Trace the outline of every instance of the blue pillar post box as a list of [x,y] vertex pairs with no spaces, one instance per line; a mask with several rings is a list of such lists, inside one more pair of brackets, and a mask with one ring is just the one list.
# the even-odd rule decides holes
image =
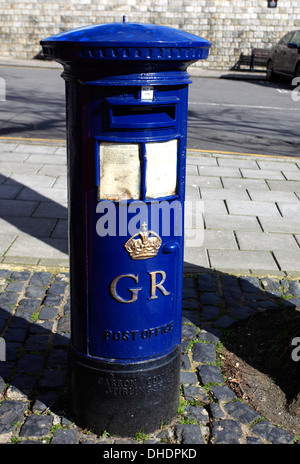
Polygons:
[[78,424],[99,433],[105,431],[122,436],[131,435],[140,430],[149,433],[176,416],[179,398],[179,387],[183,264],[183,226],[185,187],[185,169],[189,75],[185,69],[193,62],[208,57],[210,42],[196,36],[167,27],[123,22],[85,27],[58,34],[42,41],[43,54],[63,64],[66,87],[69,217],[69,238],[71,305],[70,380],[70,399],[73,416]]

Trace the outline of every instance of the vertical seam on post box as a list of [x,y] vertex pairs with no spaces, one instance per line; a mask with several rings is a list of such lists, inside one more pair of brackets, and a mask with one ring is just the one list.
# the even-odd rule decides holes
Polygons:
[[88,261],[88,236],[87,205],[87,193],[85,193],[85,243],[85,247],[86,247],[85,251],[86,265],[85,263],[86,271],[86,309],[87,307],[86,315],[87,313],[86,320],[86,335],[87,333],[86,342],[86,352],[89,356],[89,310],[90,312],[89,303],[89,287],[88,282],[89,282]]
[[184,140],[182,135],[178,138],[177,153],[177,195],[181,196],[183,203],[185,200],[185,181],[179,181],[179,179],[185,178],[186,172],[186,148],[184,144]]
[[141,200],[144,201],[146,200],[146,171],[147,167],[146,150],[146,146],[145,142],[143,142],[139,145],[141,145],[140,154],[140,160],[141,180],[141,191],[140,196],[141,194]]
[[[100,169],[99,150],[99,141],[97,140],[95,140],[95,183],[96,187],[99,187],[100,181]],[[98,198],[98,193],[97,196]]]

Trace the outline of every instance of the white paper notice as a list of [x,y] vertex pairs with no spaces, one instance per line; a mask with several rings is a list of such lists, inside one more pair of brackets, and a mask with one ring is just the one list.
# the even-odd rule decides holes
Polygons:
[[102,142],[100,145],[99,153],[100,163],[100,176],[99,199],[103,199],[115,201],[130,199],[140,199],[140,169],[139,148],[139,144],[125,144]]
[[177,176],[177,139],[165,142],[151,143],[146,143],[146,158],[147,162],[146,175],[146,198],[157,198],[163,196],[167,196],[176,194]]
[[153,100],[154,90],[152,86],[143,86],[141,89],[141,100]]

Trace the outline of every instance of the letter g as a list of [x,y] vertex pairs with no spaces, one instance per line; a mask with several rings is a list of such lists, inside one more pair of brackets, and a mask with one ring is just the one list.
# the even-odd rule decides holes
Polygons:
[[141,288],[137,288],[127,289],[130,291],[131,295],[131,299],[127,300],[121,297],[117,292],[116,286],[117,286],[118,281],[122,278],[128,277],[133,279],[137,284],[138,282],[138,275],[128,274],[125,275],[122,275],[118,276],[114,279],[113,280],[110,285],[110,290],[113,297],[116,301],[123,303],[131,303],[137,300],[138,298],[138,292],[143,289]]

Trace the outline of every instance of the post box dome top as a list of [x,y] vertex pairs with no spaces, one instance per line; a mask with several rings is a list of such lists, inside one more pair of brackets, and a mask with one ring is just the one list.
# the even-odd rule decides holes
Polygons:
[[150,24],[120,22],[116,23],[100,24],[82,27],[57,34],[41,41],[44,56],[63,62],[68,62],[92,60],[107,60],[162,61],[166,60],[189,61],[194,61],[207,58],[209,52],[210,42],[195,35],[173,28]]

